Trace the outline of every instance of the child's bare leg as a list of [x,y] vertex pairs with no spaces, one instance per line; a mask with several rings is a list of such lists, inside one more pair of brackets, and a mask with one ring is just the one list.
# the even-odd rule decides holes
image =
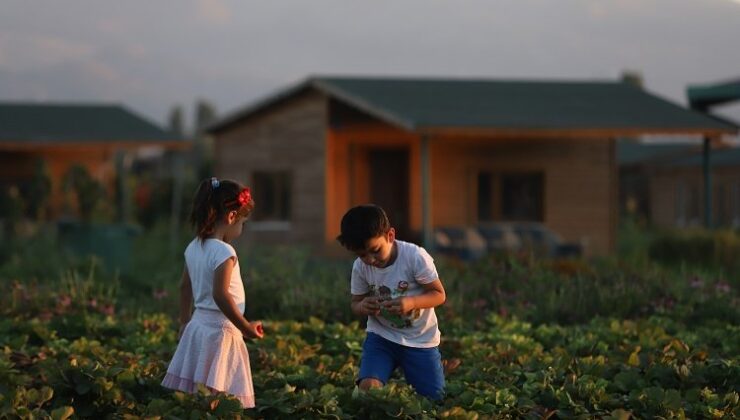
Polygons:
[[379,388],[383,386],[383,384],[380,380],[373,378],[366,378],[361,380],[359,384],[359,388],[364,391],[365,391],[371,388]]

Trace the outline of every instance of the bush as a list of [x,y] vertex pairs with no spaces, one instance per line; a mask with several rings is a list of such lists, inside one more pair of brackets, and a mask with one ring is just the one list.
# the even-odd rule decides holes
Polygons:
[[135,273],[119,282],[93,264],[80,265],[60,255],[52,239],[42,235],[15,249],[7,263],[0,265],[0,285],[8,292],[0,296],[0,418],[373,418],[548,418],[705,418],[737,418],[740,414],[738,390],[740,337],[737,290],[720,276],[688,268],[668,269],[656,264],[627,264],[614,260],[538,260],[497,255],[471,264],[438,257],[438,269],[448,294],[448,302],[439,309],[443,339],[440,348],[446,364],[446,397],[437,404],[420,397],[395,373],[386,387],[361,394],[355,386],[364,331],[349,311],[350,260],[321,260],[311,257],[308,249],[292,247],[254,249],[239,257],[246,286],[248,315],[265,319],[266,338],[248,343],[258,407],[243,411],[234,398],[202,389],[193,395],[169,391],[159,386],[176,345],[176,293],[157,301],[151,294],[161,288],[175,292],[182,267],[182,243],[169,242],[165,225],[137,239]]
[[652,259],[658,262],[674,266],[684,264],[706,268],[719,268],[731,274],[740,274],[740,235],[730,231],[717,231],[694,230],[690,231],[672,231],[659,233],[649,246],[649,254]]
[[92,220],[93,213],[98,205],[106,196],[106,192],[103,186],[95,179],[90,174],[86,167],[78,164],[71,167],[64,176],[63,184],[66,191],[70,190],[74,192],[76,197],[79,215],[83,221],[88,222]]
[[[436,258],[437,268],[447,292],[447,302],[436,310],[445,325],[478,324],[490,313],[517,317],[536,324],[552,322],[575,324],[586,322],[596,316],[611,316],[634,319],[657,314],[667,315],[693,324],[714,320],[726,320],[740,323],[738,288],[735,279],[720,271],[681,265],[667,267],[653,263],[622,262],[616,259],[586,260],[538,260],[523,256],[494,255],[474,262],[467,262],[441,257]],[[350,322],[359,319],[349,312],[351,259],[320,259],[312,256],[309,248],[262,246],[238,251],[247,297],[247,316],[253,318],[306,320],[312,316],[328,321]],[[160,223],[154,229],[134,238],[131,269],[119,277],[117,310],[150,311],[152,307],[176,317],[179,303],[179,282],[183,267],[182,251],[192,238],[184,231],[172,239],[168,223]],[[72,258],[60,252],[54,239],[41,229],[38,237],[27,239],[23,245],[6,250],[6,262],[0,265],[0,285],[8,286],[14,281],[25,283],[54,284],[69,272],[89,273],[89,260]],[[96,266],[90,280],[105,283],[112,279],[105,267]]]

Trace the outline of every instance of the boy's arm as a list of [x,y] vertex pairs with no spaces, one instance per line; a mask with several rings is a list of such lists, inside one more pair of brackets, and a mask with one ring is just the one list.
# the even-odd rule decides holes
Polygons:
[[358,260],[353,265],[351,276],[351,310],[353,314],[360,316],[367,316],[372,315],[377,317],[380,313],[380,305],[378,299],[373,292],[369,290],[368,284],[363,274],[358,265]]
[[424,290],[424,293],[414,296],[403,296],[384,302],[382,305],[392,313],[401,314],[407,313],[415,309],[433,308],[442,304],[446,301],[446,294],[440,279],[437,279],[430,283],[426,283],[420,284]]
[[352,295],[351,306],[352,312],[356,315],[363,316],[372,315],[377,316],[380,312],[380,307],[378,302],[377,297],[373,296],[371,292],[363,295]]
[[415,296],[403,296],[383,303],[384,307],[392,313],[400,314],[404,314],[416,309],[421,309],[432,308],[443,304],[446,300],[446,294],[433,262],[433,258],[422,248],[419,248],[419,252],[415,257],[413,271],[414,280],[421,285],[425,292]]

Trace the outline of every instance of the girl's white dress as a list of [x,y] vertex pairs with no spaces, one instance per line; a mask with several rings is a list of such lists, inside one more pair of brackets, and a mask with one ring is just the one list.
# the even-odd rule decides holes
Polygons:
[[[192,393],[197,390],[197,384],[203,384],[213,390],[231,394],[238,398],[245,408],[255,407],[255,400],[248,351],[241,332],[218,308],[212,297],[213,278],[215,269],[227,259],[236,256],[235,250],[228,243],[215,239],[208,239],[202,242],[197,238],[190,243],[185,252],[185,259],[192,286],[195,305],[195,310],[181,337],[162,384],[165,387]],[[237,260],[230,280],[229,291],[240,311],[244,312],[245,298],[244,289]]]

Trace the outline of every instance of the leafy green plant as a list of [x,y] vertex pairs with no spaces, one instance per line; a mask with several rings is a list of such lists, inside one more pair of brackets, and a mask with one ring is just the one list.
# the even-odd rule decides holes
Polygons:
[[52,185],[46,162],[42,159],[38,159],[35,165],[34,173],[27,191],[25,199],[27,206],[27,214],[35,219],[40,221],[45,219],[47,208],[51,196],[51,192]]
[[681,231],[675,230],[660,232],[651,243],[649,249],[649,255],[654,260],[666,264],[677,265],[686,264],[705,268],[720,267],[727,273],[736,274],[740,273],[740,261],[738,257],[740,253],[740,236],[735,232],[728,230],[711,231],[703,230],[695,230]]
[[93,213],[100,202],[105,198],[106,194],[104,187],[96,180],[91,176],[87,168],[82,165],[78,164],[70,167],[66,174],[64,175],[63,184],[65,190],[74,192],[76,198],[79,214],[83,221],[88,222],[92,220]]
[[397,373],[384,388],[364,393],[355,388],[364,333],[362,322],[348,313],[349,260],[327,261],[312,258],[306,248],[249,249],[239,255],[246,286],[248,314],[265,320],[265,340],[248,342],[258,407],[243,411],[231,396],[202,389],[194,395],[168,391],[159,386],[176,345],[177,284],[183,261],[168,254],[166,229],[137,238],[137,263],[130,277],[107,276],[94,261],[68,261],[54,251],[53,242],[35,238],[31,249],[18,250],[0,269],[0,284],[7,292],[0,299],[0,417],[19,418],[119,417],[204,418],[505,418],[732,418],[740,416],[740,326],[737,286],[720,273],[685,267],[668,269],[656,264],[618,261],[614,259],[541,261],[524,257],[496,256],[469,264],[437,257],[449,301],[437,309],[443,340],[440,348],[446,363],[446,396],[437,404],[418,396]]
[[159,386],[177,341],[171,317],[153,314],[112,318],[92,311],[75,335],[65,330],[80,314],[65,313],[58,316],[68,321],[48,321],[25,312],[18,314],[12,322],[0,322],[0,383],[0,412],[5,416],[153,417],[246,418],[384,418],[575,417],[602,418],[691,417],[737,417],[740,413],[737,389],[740,376],[740,330],[736,324],[717,324],[688,328],[684,323],[664,317],[651,317],[639,320],[597,318],[581,325],[534,324],[493,314],[484,317],[484,327],[445,333],[441,349],[444,359],[459,359],[459,367],[447,372],[446,397],[438,404],[419,396],[396,374],[386,387],[365,393],[355,388],[359,350],[365,331],[357,324],[326,323],[322,320],[267,322],[265,340],[248,343],[258,407],[244,411],[233,397],[201,388],[195,395],[169,391]]

